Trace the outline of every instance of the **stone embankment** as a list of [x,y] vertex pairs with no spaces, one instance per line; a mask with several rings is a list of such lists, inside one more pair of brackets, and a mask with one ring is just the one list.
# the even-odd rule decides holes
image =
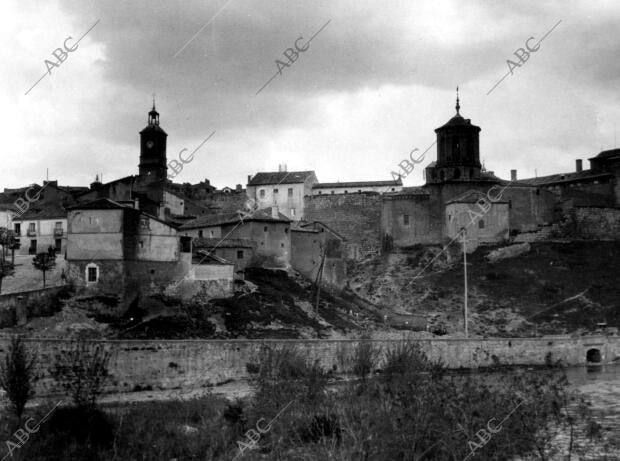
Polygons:
[[[247,378],[251,369],[256,367],[260,350],[265,347],[294,346],[305,350],[310,358],[319,362],[324,368],[339,371],[341,367],[338,357],[345,353],[350,353],[357,344],[357,340],[124,340],[120,341],[92,341],[93,346],[103,347],[112,352],[110,367],[111,378],[105,392],[127,392],[148,388],[155,390],[171,389],[191,383],[192,387],[212,386],[220,383]],[[441,360],[450,368],[473,368],[500,365],[543,365],[559,361],[568,366],[584,365],[587,360],[608,363],[620,363],[620,336],[571,337],[565,336],[551,336],[539,338],[436,339],[415,339],[432,360]],[[62,391],[50,375],[49,368],[57,356],[72,347],[71,341],[47,339],[26,339],[27,346],[38,353],[39,373],[40,378],[37,383],[37,396],[58,394]],[[384,350],[403,340],[371,340]],[[9,340],[3,338],[0,342],[0,361],[8,350]]]

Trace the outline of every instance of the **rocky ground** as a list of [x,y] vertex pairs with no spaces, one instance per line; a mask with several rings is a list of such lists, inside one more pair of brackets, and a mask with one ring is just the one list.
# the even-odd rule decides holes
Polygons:
[[[411,248],[407,253],[377,256],[349,264],[349,286],[339,294],[322,290],[317,309],[316,294],[311,283],[291,272],[250,269],[234,297],[212,300],[204,305],[182,305],[176,300],[162,296],[139,299],[119,316],[118,300],[113,297],[74,297],[64,302],[64,308],[51,316],[31,319],[26,326],[0,332],[8,335],[17,331],[40,337],[143,338],[181,339],[186,338],[342,338],[369,335],[379,338],[400,337],[404,334],[427,338],[433,334],[463,337],[464,276],[462,255],[457,248],[450,252],[435,248]],[[620,327],[620,268],[616,263],[620,250],[620,242],[563,242],[559,241],[498,248],[480,248],[468,256],[468,291],[469,331],[471,336],[530,336],[534,335],[593,332],[602,327]]]

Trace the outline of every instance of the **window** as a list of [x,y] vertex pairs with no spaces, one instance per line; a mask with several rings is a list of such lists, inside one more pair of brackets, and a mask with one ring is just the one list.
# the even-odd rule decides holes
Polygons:
[[408,226],[409,224],[409,215],[405,214],[403,216],[403,225]]
[[333,189],[331,192],[332,196],[334,193]]
[[16,235],[21,235],[21,223],[14,223],[14,231]]
[[[140,229],[149,229],[149,219],[146,217],[140,217],[139,225]],[[170,212],[166,213],[169,214],[169,213]]]
[[359,188],[357,192],[360,193],[363,191],[360,189]]
[[290,212],[290,216],[293,217],[295,216],[295,208],[291,208]]
[[394,190],[395,192],[395,188],[391,188],[392,193]]
[[287,228],[284,229],[286,235],[287,234],[288,234],[289,229]]
[[86,279],[87,285],[97,283],[99,278],[99,269],[97,265],[93,263],[91,263],[86,266]]
[[214,231],[212,230],[210,230],[210,237],[213,238],[214,236]]
[[242,259],[244,258],[244,254],[243,250],[237,250],[237,259]]
[[293,188],[288,188],[288,197],[293,197]]
[[199,238],[203,238],[203,230],[199,230],[198,232],[198,236]]
[[513,208],[512,207],[512,202],[510,199],[508,203],[509,205],[509,209]]
[[55,239],[55,251],[58,253],[62,252],[61,251],[62,240],[60,239]]
[[55,229],[62,229],[62,222],[55,222]]
[[144,247],[144,243],[141,239],[139,242],[139,247],[142,249]]
[[277,194],[279,192],[278,188],[275,188],[273,192],[275,194]]
[[478,227],[481,229],[485,228],[485,225],[484,220],[480,220],[478,223]]
[[322,191],[320,191],[319,190],[318,195],[322,195]]
[[268,226],[264,226],[264,232],[268,232]]
[[346,190],[345,189],[344,194],[347,194],[349,192]]
[[259,194],[260,198],[264,198],[265,196],[265,190],[263,189],[262,188],[259,192]]
[[34,223],[29,223],[29,226],[28,231],[31,232],[35,232],[36,228],[36,224]]

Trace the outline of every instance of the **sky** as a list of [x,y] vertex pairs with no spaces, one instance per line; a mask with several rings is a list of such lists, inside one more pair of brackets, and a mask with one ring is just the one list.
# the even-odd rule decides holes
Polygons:
[[[136,173],[139,156],[139,131],[145,128],[154,93],[162,127],[168,134],[168,160],[175,159],[184,148],[192,151],[214,132],[174,180],[193,183],[209,179],[217,188],[247,183],[247,177],[261,171],[276,171],[281,163],[290,170],[314,170],[320,182],[387,180],[414,148],[423,151],[435,141],[434,130],[455,115],[455,87],[459,85],[461,114],[480,127],[480,155],[487,169],[506,179],[515,168],[519,178],[574,171],[576,158],[593,158],[600,150],[614,148],[620,112],[618,86],[620,71],[618,29],[620,1],[453,1],[221,0],[59,1],[5,0],[0,26],[2,69],[0,76],[0,113],[3,147],[0,189],[42,182],[47,177],[64,185],[88,186],[100,172],[105,182]],[[404,181],[405,186],[423,185],[422,167],[437,158],[434,146]],[[513,54],[528,43],[531,49],[549,31],[537,50],[521,60]],[[300,49],[316,33],[306,50],[289,60],[283,53],[297,42]],[[74,50],[60,61],[51,54],[65,44]]]

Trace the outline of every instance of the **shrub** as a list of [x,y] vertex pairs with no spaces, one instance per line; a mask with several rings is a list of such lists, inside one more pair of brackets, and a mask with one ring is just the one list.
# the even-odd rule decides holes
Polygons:
[[29,353],[24,346],[23,339],[19,336],[14,336],[11,340],[8,352],[3,362],[0,363],[0,387],[4,389],[11,404],[12,409],[17,417],[20,418],[27,402],[34,394],[35,368],[37,360],[36,355]]
[[353,373],[363,379],[365,379],[368,374],[372,372],[377,365],[380,357],[381,349],[377,347],[367,338],[362,338],[356,346],[354,350],[352,359],[353,363]]
[[63,387],[72,399],[75,406],[79,408],[95,408],[97,399],[101,395],[106,380],[109,376],[108,367],[111,353],[99,345],[95,346],[84,341],[76,341],[69,350],[56,356],[56,360],[51,371],[52,375]]

